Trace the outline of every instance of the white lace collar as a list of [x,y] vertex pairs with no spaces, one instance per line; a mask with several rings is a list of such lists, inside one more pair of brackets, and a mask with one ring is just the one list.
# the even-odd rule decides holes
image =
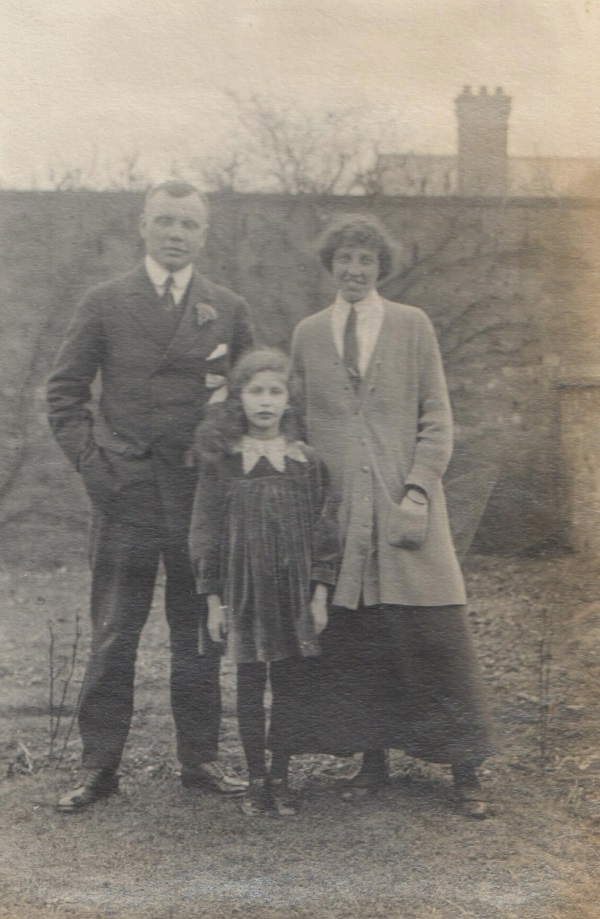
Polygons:
[[266,457],[274,468],[280,472],[285,472],[285,458],[289,457],[301,462],[307,462],[307,459],[298,442],[290,442],[283,436],[266,440],[244,435],[234,452],[240,452],[242,456],[243,468],[245,473],[249,473],[254,467],[262,456]]

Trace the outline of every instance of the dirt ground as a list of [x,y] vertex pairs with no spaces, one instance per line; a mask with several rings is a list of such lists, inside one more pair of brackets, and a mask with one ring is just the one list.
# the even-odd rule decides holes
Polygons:
[[[87,570],[83,553],[69,566],[6,565],[1,575],[3,617],[0,626],[1,823],[0,842],[0,915],[1,919],[139,917],[146,919],[232,919],[236,917],[335,919],[455,919],[598,919],[600,910],[600,752],[597,711],[600,694],[600,603],[596,573],[575,556],[555,554],[529,558],[474,557],[466,565],[474,628],[497,731],[497,754],[486,762],[481,778],[497,806],[497,817],[478,824],[457,815],[451,798],[449,770],[413,761],[398,752],[392,754],[393,782],[377,795],[346,803],[339,792],[339,780],[353,772],[355,760],[300,756],[293,762],[294,781],[305,789],[304,811],[298,820],[244,818],[229,800],[184,790],[179,783],[167,691],[168,646],[159,587],[152,617],[145,630],[138,660],[135,718],[122,767],[122,793],[77,816],[63,816],[54,810],[55,797],[78,777],[79,745],[76,728],[70,732],[87,646]],[[221,749],[223,759],[242,775],[243,765],[234,716],[232,668],[223,666],[224,713]],[[50,671],[54,717],[50,715]]]

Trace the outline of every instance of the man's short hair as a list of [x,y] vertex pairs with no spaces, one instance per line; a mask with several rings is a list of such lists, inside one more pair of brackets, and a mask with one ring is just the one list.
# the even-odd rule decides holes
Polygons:
[[194,185],[186,181],[173,179],[165,181],[161,183],[150,187],[147,192],[145,198],[145,207],[153,197],[161,191],[172,197],[177,198],[186,197],[190,195],[196,195],[201,201],[207,214],[208,214],[208,202],[204,194]]
[[378,218],[370,215],[348,215],[344,214],[334,219],[319,238],[316,245],[318,255],[325,268],[331,273],[334,254],[340,248],[346,246],[358,246],[370,249],[377,253],[379,260],[379,269],[378,280],[380,281],[389,276],[393,270],[397,252],[395,244]]

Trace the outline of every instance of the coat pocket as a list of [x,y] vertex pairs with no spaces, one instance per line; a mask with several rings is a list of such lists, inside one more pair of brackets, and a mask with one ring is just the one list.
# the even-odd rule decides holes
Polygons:
[[392,546],[409,550],[417,550],[423,546],[426,536],[429,518],[429,509],[428,504],[416,504],[405,497],[398,505],[388,497],[387,502],[386,538],[388,543]]

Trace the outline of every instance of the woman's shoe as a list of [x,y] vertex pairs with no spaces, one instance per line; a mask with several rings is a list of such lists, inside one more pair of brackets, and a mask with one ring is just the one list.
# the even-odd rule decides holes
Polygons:
[[469,785],[455,784],[455,794],[459,811],[462,815],[471,819],[483,820],[494,815],[494,810],[492,805],[489,801],[478,783]]
[[482,820],[494,815],[493,807],[487,798],[480,785],[475,767],[472,762],[452,763],[452,771],[455,795],[460,813],[468,818]]
[[274,809],[280,817],[294,817],[299,815],[301,810],[301,802],[297,793],[290,789],[286,781],[282,779],[271,779],[269,783],[269,790]]
[[348,801],[374,794],[389,782],[389,765],[387,751],[383,750],[365,751],[360,769],[356,774],[343,782],[341,797],[343,801]]
[[241,812],[246,816],[252,817],[264,815],[269,812],[271,803],[264,779],[255,779],[250,781],[246,791],[238,802],[238,806]]

